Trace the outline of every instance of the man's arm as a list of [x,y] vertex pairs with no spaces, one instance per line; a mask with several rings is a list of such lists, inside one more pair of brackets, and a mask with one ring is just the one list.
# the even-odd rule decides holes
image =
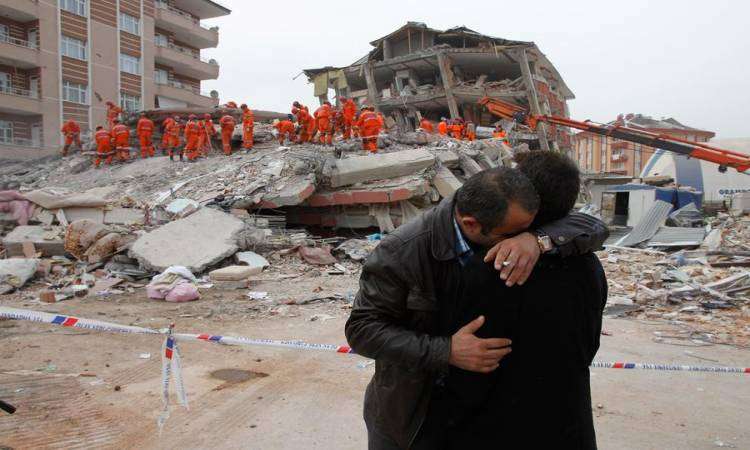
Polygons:
[[[561,219],[547,223],[534,232],[548,235],[555,245],[554,252],[559,256],[564,257],[582,255],[600,249],[609,235],[607,227],[601,220],[586,214],[574,212]],[[489,250],[485,258],[485,262],[495,261],[494,266],[500,273],[501,279],[506,280],[506,285],[523,284],[528,278],[541,253],[537,241],[537,235],[527,232],[500,242]]]
[[352,312],[345,326],[345,333],[349,344],[356,353],[367,357],[426,371],[437,372],[446,371],[449,363],[450,349],[450,338],[445,336],[432,336],[407,329],[405,325],[408,318],[407,302],[410,294],[410,285],[403,276],[406,265],[401,265],[396,248],[398,241],[394,238],[385,238],[369,257],[364,265],[360,281],[360,289],[355,298]]

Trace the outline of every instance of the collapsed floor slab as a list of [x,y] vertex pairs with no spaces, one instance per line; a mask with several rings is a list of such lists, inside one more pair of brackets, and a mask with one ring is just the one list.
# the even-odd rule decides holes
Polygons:
[[341,205],[346,205],[380,203],[390,203],[408,199],[428,193],[430,189],[429,182],[421,177],[417,178],[406,176],[368,184],[347,189],[331,191],[316,192],[307,200],[306,205],[315,207]]
[[61,236],[63,233],[61,227],[52,227],[48,230],[41,226],[18,226],[7,235],[3,240],[3,245],[7,252],[7,256],[24,256],[23,247],[24,242],[29,241],[33,244],[36,251],[41,252],[43,256],[51,257],[65,254],[64,242]]
[[395,152],[347,158],[338,160],[331,160],[330,173],[331,187],[338,187],[352,185],[357,183],[397,177],[411,174],[427,168],[435,164],[435,155],[424,149],[411,149]]
[[231,215],[209,208],[203,208],[187,217],[171,222],[138,238],[133,245],[130,254],[146,269],[160,272],[173,265],[186,266],[192,273],[201,273],[208,267],[234,254],[238,250],[237,236],[244,227],[243,221]]

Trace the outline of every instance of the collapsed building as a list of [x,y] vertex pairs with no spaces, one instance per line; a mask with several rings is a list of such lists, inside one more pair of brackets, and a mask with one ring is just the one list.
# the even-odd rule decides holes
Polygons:
[[[314,84],[314,94],[321,102],[342,96],[351,97],[360,105],[367,103],[377,108],[402,130],[415,130],[423,116],[433,120],[462,117],[480,126],[488,126],[498,121],[476,103],[485,96],[515,103],[528,108],[533,114],[551,114],[569,117],[567,102],[575,97],[554,66],[533,42],[514,41],[484,35],[465,27],[456,27],[443,31],[431,28],[421,22],[409,22],[399,29],[370,43],[374,47],[368,54],[346,67],[326,67],[303,70],[309,81]],[[567,129],[543,126],[538,127],[539,147],[571,150],[571,136]],[[536,145],[534,137],[529,137],[530,145]]]

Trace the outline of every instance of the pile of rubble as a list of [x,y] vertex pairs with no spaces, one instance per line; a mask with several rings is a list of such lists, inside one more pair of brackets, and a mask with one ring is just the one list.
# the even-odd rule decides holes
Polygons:
[[[672,333],[668,336],[657,333],[655,339],[678,345],[696,346],[720,343],[746,347],[750,344],[750,269],[750,246],[746,244],[750,238],[750,215],[732,215],[722,213],[709,221],[707,236],[699,242],[683,242],[679,249],[670,253],[657,250],[612,246],[599,254],[609,281],[609,299],[605,314],[634,316],[643,319],[664,319],[683,326],[684,333]],[[671,245],[663,250],[675,250]]]

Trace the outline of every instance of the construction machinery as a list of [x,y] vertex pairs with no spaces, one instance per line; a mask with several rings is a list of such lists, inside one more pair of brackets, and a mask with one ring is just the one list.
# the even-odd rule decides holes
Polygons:
[[719,172],[725,172],[729,166],[739,172],[746,172],[750,167],[750,155],[729,150],[717,148],[703,143],[689,141],[672,136],[650,132],[618,125],[599,124],[588,121],[582,122],[559,116],[530,114],[528,110],[515,104],[487,97],[478,101],[492,114],[503,119],[510,120],[528,127],[535,131],[540,123],[572,128],[625,141],[637,143],[657,149],[661,149],[690,157],[715,163],[719,165]]

